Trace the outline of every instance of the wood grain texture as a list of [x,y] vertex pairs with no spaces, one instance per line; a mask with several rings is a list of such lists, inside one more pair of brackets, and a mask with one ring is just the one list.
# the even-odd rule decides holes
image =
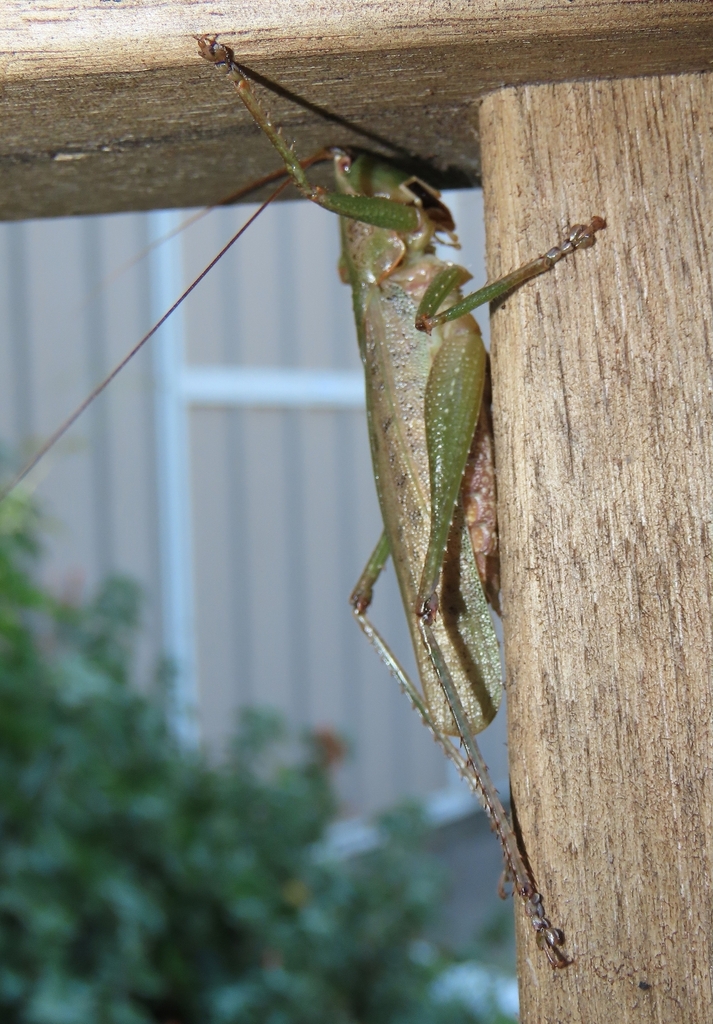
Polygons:
[[494,276],[554,244],[565,227],[600,213],[609,221],[593,249],[577,254],[512,296],[493,315],[495,427],[501,525],[511,772],[514,799],[526,849],[552,921],[564,927],[573,965],[553,975],[521,921],[518,942],[523,1022],[709,1024],[712,1019],[713,702],[711,517],[713,510],[713,261],[709,244],[713,215],[713,75],[696,75],[505,89],[488,97],[480,110],[490,274]]
[[402,151],[429,161],[452,183],[475,181],[479,175],[479,147],[471,113],[485,92],[504,85],[567,79],[706,70],[713,66],[713,3],[694,0],[462,0],[62,0],[6,0],[0,7],[0,217],[8,218],[212,203],[275,165],[274,157],[221,76],[198,57],[193,33],[220,32],[247,65],[312,104],[352,125],[338,124],[282,98],[270,99],[273,114],[306,154],[325,144],[359,144],[386,151]]

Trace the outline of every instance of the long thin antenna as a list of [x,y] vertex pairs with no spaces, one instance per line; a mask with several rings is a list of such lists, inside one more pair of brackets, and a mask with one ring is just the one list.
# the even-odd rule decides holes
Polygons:
[[97,385],[74,411],[54,432],[28,461],[6,487],[0,493],[0,502],[4,500],[25,477],[31,472],[44,456],[71,427],[88,407],[107,387],[205,277],[216,264],[271,202],[291,183],[289,179],[280,184],[266,200],[210,262],[193,282],[180,296],[160,319],[121,360],[101,382]]
[[[110,285],[137,264],[154,250],[202,219],[209,214],[222,207],[236,204],[250,193],[287,176],[287,170],[282,167],[253,181],[230,194],[213,205],[205,207],[185,219],[169,232],[153,240],[141,250],[97,284],[87,295],[79,309],[85,308],[102,290]],[[327,149],[322,149],[299,162],[305,171],[316,163],[333,159],[333,154]],[[271,196],[268,203],[275,197]]]

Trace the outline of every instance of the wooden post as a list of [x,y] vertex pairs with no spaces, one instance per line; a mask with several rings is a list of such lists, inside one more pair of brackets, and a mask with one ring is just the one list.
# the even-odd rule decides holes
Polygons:
[[713,75],[684,75],[510,88],[488,95],[480,111],[490,276],[494,276],[556,243],[565,226],[603,214],[609,223],[595,245],[509,297],[493,315],[493,373],[503,576],[512,790],[523,841],[552,922],[564,928],[573,965],[553,974],[519,914],[518,949],[522,1022],[708,1024],[713,1020],[711,981],[713,921],[713,575],[713,252]]

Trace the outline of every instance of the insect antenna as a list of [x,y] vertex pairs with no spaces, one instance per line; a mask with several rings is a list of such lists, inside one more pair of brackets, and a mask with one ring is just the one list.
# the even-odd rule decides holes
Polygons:
[[42,459],[72,426],[92,403],[107,387],[191,293],[264,210],[291,184],[291,179],[286,179],[279,185],[223,247],[157,322],[128,352],[59,426],[22,467],[19,471],[0,492],[0,502],[4,501],[15,488],[20,484]]
[[[160,237],[154,239],[131,258],[102,280],[89,292],[81,306],[77,307],[75,313],[85,308],[103,289],[109,286],[147,257],[150,253],[198,222],[216,209],[236,204],[252,193],[287,176],[287,170],[283,167],[254,180],[212,205],[204,207],[184,220],[170,231]],[[327,149],[321,149],[299,162],[305,171],[316,163],[333,160],[333,153]],[[274,196],[267,201],[271,202]]]

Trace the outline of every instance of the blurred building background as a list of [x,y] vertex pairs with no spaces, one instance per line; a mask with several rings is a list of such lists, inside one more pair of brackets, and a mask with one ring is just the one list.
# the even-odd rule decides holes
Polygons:
[[[306,202],[283,202],[268,209],[30,478],[51,518],[46,574],[55,589],[71,594],[86,593],[109,572],[127,573],[140,581],[147,599],[138,677],[147,686],[160,655],[169,655],[176,667],[175,725],[188,742],[202,742],[218,757],[243,705],[272,705],[295,726],[330,728],[346,737],[352,750],[339,776],[346,848],[366,841],[357,821],[406,797],[425,798],[435,821],[452,822],[470,813],[473,804],[351,618],[347,598],[381,530],[370,465],[361,379],[349,289],[337,279],[338,235],[336,219]],[[0,225],[0,437],[25,454],[58,425],[163,312],[246,218],[248,207],[214,211],[147,255],[148,244],[169,234],[190,215],[174,212],[38,221]],[[447,194],[464,247],[457,258],[471,270],[476,286],[484,281],[481,193],[474,191]],[[374,617],[406,665],[414,664],[395,580],[390,569],[377,591]],[[495,780],[506,786],[505,720],[501,713],[481,741]],[[499,856],[494,838],[493,843],[495,878]]]

